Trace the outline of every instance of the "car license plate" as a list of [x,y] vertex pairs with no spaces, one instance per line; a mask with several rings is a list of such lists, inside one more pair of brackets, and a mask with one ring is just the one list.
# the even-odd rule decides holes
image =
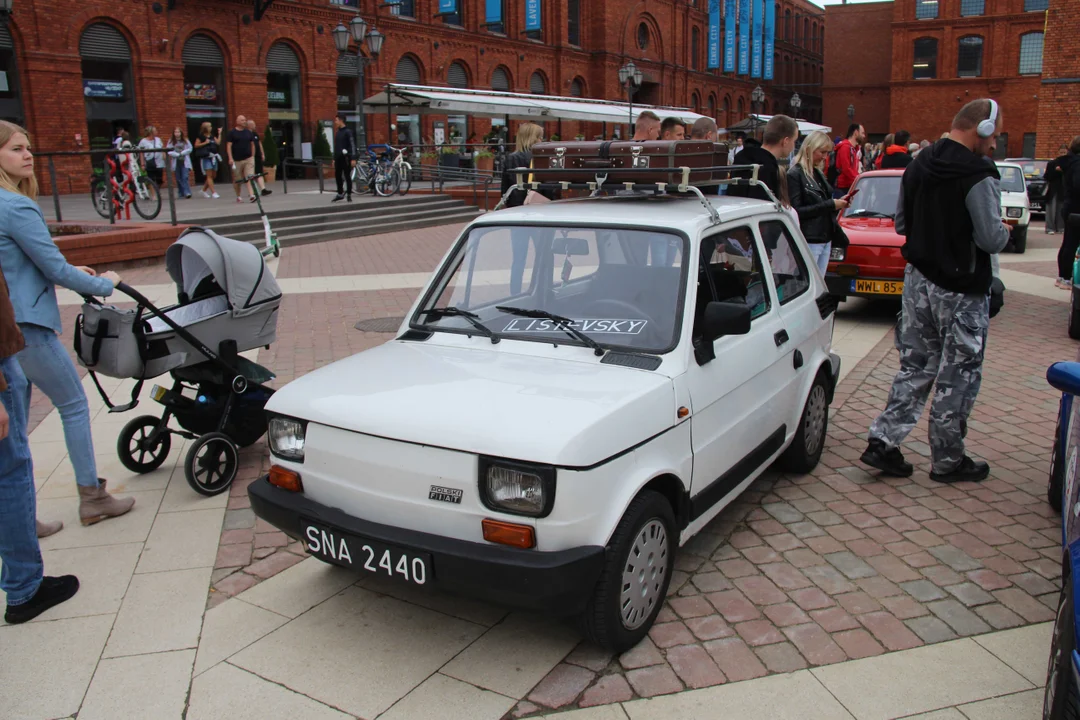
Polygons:
[[903,281],[884,281],[855,279],[851,281],[851,291],[857,293],[862,293],[882,295],[900,295],[903,291]]
[[1030,205],[1029,209],[1033,211],[1040,211],[1042,210],[1042,206],[1041,204],[1036,202],[1031,202]]
[[398,578],[417,585],[424,585],[432,576],[430,554],[408,551],[391,545],[352,535],[305,520],[302,524],[304,544],[309,553],[325,561],[340,565],[361,569],[372,574]]

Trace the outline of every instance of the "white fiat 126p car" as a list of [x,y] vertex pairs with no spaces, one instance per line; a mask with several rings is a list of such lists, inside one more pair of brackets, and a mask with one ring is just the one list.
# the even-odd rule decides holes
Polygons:
[[279,390],[267,404],[272,470],[249,487],[255,514],[302,541],[314,557],[368,573],[520,607],[577,616],[587,637],[616,652],[635,645],[649,629],[663,604],[678,549],[774,462],[790,472],[807,472],[817,464],[825,441],[829,406],[839,371],[839,358],[830,352],[834,305],[793,218],[771,202],[717,196],[707,199],[695,191],[685,196],[591,198],[551,202],[488,213],[470,224],[443,260],[392,341],[314,371]]

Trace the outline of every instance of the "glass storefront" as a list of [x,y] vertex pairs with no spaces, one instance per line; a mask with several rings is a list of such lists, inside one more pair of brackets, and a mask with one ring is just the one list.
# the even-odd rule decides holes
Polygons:
[[301,158],[301,150],[300,76],[291,74],[270,72],[267,77],[267,102],[269,111],[270,129],[279,144],[279,153],[282,158]]
[[90,149],[110,148],[119,130],[127,130],[132,142],[136,144],[140,136],[134,96],[130,49],[125,38],[111,25],[100,23],[88,27],[80,39],[80,53],[82,60],[82,78]]
[[20,125],[24,125],[24,117],[19,88],[19,81],[14,46],[10,35],[6,27],[0,26],[0,118]]

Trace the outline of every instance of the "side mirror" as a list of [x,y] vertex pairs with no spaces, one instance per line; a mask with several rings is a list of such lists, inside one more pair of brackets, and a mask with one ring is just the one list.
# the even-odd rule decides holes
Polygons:
[[744,303],[738,302],[710,302],[706,305],[703,321],[703,333],[706,340],[710,342],[727,335],[741,335],[748,334],[750,330],[751,320],[750,308]]

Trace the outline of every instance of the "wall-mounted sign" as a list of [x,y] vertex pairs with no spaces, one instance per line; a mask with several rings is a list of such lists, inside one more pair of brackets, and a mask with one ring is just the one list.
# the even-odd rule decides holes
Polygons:
[[124,86],[123,82],[98,80],[89,80],[83,79],[84,92],[84,96],[88,98],[101,98],[122,99],[124,96]]
[[525,0],[525,32],[532,32],[540,31],[542,26],[541,17],[541,0]]
[[218,97],[216,85],[212,84],[194,83],[185,83],[185,100],[192,101],[215,101]]
[[267,99],[269,103],[280,104],[287,104],[287,96],[285,91],[279,90],[267,90]]
[[352,98],[348,95],[337,95],[337,103],[339,107],[349,107],[352,103]]

